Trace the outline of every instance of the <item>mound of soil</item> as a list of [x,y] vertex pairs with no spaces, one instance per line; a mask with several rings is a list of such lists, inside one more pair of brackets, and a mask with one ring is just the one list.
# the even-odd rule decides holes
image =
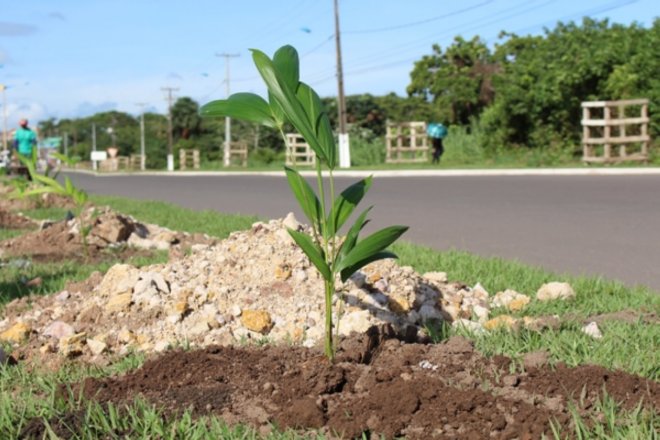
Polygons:
[[[141,255],[151,255],[150,249],[168,249],[173,245],[191,246],[196,243],[210,244],[215,240],[201,234],[192,235],[184,233],[178,233],[153,225],[144,225],[130,217],[119,214],[106,207],[88,209],[82,214],[83,220],[81,224],[80,216],[67,221],[45,222],[42,229],[0,242],[0,252],[7,257],[20,257],[27,256],[40,263],[74,260],[89,263],[120,259],[124,260]],[[79,230],[90,227],[90,230],[86,237],[87,243],[86,249]],[[17,215],[7,212],[9,216],[18,217]],[[3,218],[0,210],[0,220]],[[20,217],[30,222],[26,217]]]
[[57,194],[46,193],[36,196],[21,198],[12,197],[14,190],[11,186],[0,186],[0,200],[0,209],[11,211],[56,207],[61,208],[71,209],[75,208],[75,203],[68,197]]
[[30,229],[36,227],[37,223],[31,219],[23,215],[11,212],[0,208],[0,228],[7,229]]
[[[391,328],[382,326],[342,340],[336,363],[331,366],[318,350],[301,347],[270,346],[262,347],[213,347],[191,352],[173,351],[147,362],[142,368],[121,377],[105,379],[89,379],[73,388],[75,397],[82,391],[85,397],[103,403],[122,404],[141,397],[172,415],[188,409],[196,416],[215,415],[230,424],[248,423],[266,433],[273,425],[280,429],[315,430],[348,438],[382,436],[387,437],[484,439],[541,438],[542,432],[551,437],[551,422],[565,432],[572,428],[568,402],[574,402],[583,416],[595,416],[595,403],[604,391],[628,409],[640,403],[646,408],[656,412],[660,407],[660,384],[621,372],[613,372],[597,366],[528,368],[526,372],[513,372],[510,359],[500,356],[485,359],[466,338],[454,337],[441,344],[429,345],[405,342],[395,338]],[[58,432],[78,431],[83,418],[67,417],[49,422]],[[24,433],[26,437],[42,437],[43,424],[35,420]]]

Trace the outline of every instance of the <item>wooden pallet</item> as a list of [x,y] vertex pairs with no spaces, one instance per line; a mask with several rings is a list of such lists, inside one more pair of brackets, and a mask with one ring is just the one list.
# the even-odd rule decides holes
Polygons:
[[583,134],[582,138],[583,156],[582,160],[587,163],[616,163],[630,161],[648,162],[649,156],[650,137],[648,133],[649,118],[648,113],[649,99],[635,99],[633,100],[605,101],[598,101],[582,102],[582,109],[583,113],[582,120]]

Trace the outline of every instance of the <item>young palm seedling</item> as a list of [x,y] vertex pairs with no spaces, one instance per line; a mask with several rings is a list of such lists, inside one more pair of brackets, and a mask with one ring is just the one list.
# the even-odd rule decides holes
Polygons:
[[79,215],[80,221],[80,231],[81,239],[85,255],[85,258],[89,259],[89,252],[88,248],[87,237],[91,229],[91,225],[85,225],[82,210],[88,199],[88,194],[84,191],[74,186],[69,177],[64,177],[64,186],[53,178],[46,175],[39,174],[36,169],[35,165],[36,161],[20,156],[19,158],[27,168],[32,180],[37,186],[23,191],[20,197],[26,197],[48,193],[61,195],[72,200],[77,207],[82,209]]
[[[385,258],[396,258],[395,254],[385,250],[407,230],[407,226],[390,226],[359,240],[359,234],[367,223],[368,208],[360,214],[341,240],[337,235],[373,183],[371,177],[358,181],[335,197],[333,170],[337,167],[336,147],[329,120],[318,95],[311,87],[299,80],[299,66],[297,50],[290,46],[282,46],[271,59],[260,50],[252,50],[253,60],[268,89],[268,101],[253,93],[237,93],[224,100],[214,101],[203,106],[201,110],[203,116],[226,116],[258,123],[278,129],[283,136],[283,126],[287,121],[302,135],[316,155],[316,192],[296,170],[285,166],[286,176],[291,189],[303,212],[310,222],[312,230],[311,236],[299,231],[288,229],[289,234],[305,253],[324,279],[325,331],[325,354],[331,361],[334,357],[332,303],[335,292],[335,281],[338,274],[343,282],[368,263]],[[322,173],[324,167],[328,170],[329,177],[326,188]]]

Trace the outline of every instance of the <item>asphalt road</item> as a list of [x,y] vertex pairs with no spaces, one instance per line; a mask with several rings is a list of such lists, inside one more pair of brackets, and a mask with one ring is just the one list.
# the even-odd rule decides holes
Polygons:
[[[660,292],[660,175],[627,176],[489,176],[377,177],[363,205],[375,205],[372,214],[374,228],[400,223],[411,226],[404,239],[441,250],[453,248],[483,255],[514,259],[561,273],[596,275],[620,280],[629,285],[642,284]],[[282,217],[292,210],[302,219],[284,177],[223,175],[205,176],[178,176],[149,175],[101,176],[72,174],[74,182],[92,193],[167,201],[193,209],[211,209],[229,213],[253,214],[267,218]],[[338,188],[343,188],[358,179],[341,177],[336,180]]]

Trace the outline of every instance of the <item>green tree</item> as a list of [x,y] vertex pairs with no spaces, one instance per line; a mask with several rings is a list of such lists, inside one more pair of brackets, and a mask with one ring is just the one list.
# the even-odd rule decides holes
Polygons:
[[444,52],[439,45],[433,45],[433,54],[424,56],[420,61],[415,63],[411,76],[411,82],[407,90],[410,95],[419,97],[434,103],[442,120],[452,123],[467,124],[472,117],[479,115],[484,108],[492,102],[494,95],[491,78],[498,69],[487,46],[478,36],[468,41],[457,35],[454,41]]
[[494,103],[483,116],[482,121],[487,137],[493,145],[520,144],[535,147],[559,144],[578,145],[581,133],[581,102],[588,100],[607,100],[625,97],[652,97],[659,84],[651,78],[657,77],[657,70],[652,70],[657,63],[659,47],[657,20],[652,30],[645,29],[636,24],[628,26],[612,25],[606,20],[599,21],[585,18],[581,25],[560,23],[552,30],[546,30],[545,35],[520,37],[513,34],[502,34],[506,41],[497,47],[495,57],[503,68],[494,79],[496,94]]
[[199,106],[197,102],[188,97],[181,97],[176,101],[172,107],[172,118],[173,134],[175,139],[189,139],[200,134],[201,118],[199,115]]

